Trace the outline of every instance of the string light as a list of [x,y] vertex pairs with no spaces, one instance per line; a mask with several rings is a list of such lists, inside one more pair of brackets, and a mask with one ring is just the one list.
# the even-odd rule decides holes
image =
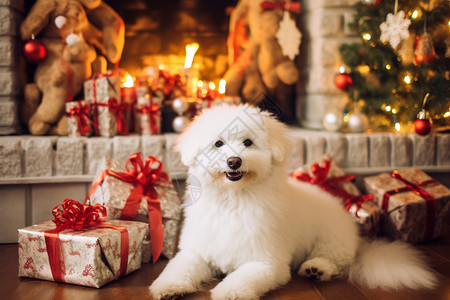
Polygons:
[[388,70],[392,69],[391,68],[391,65],[389,64],[388,64],[384,67]]
[[410,84],[411,82],[411,77],[409,75],[405,75],[403,79],[406,84]]
[[385,107],[385,111],[390,112],[391,110],[391,105],[390,107],[389,105]]
[[371,40],[371,35],[368,33],[364,33],[366,34],[363,34],[362,38],[367,41]]
[[399,131],[400,131],[401,128],[400,123],[396,122],[395,125],[394,124],[396,130]]
[[416,10],[414,10],[414,11],[411,15],[411,20],[416,20],[419,14],[420,13]]

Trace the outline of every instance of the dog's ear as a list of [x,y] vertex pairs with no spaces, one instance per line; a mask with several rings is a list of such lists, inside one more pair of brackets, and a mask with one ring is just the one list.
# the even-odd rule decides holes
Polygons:
[[175,142],[174,147],[175,150],[180,153],[181,157],[181,161],[187,166],[189,167],[194,165],[197,156],[199,151],[198,141],[200,137],[196,136],[197,129],[195,131],[196,124],[195,120],[189,124],[179,136]]
[[268,138],[270,145],[270,149],[273,157],[276,161],[281,162],[285,161],[286,157],[289,152],[292,145],[292,141],[287,137],[287,128],[285,124],[279,121],[273,117],[266,117],[266,128],[268,132]]

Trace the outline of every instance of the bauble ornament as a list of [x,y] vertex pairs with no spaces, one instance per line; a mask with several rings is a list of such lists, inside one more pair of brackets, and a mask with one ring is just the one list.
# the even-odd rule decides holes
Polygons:
[[185,113],[189,106],[188,102],[181,98],[177,98],[173,100],[172,107],[177,114],[181,116],[184,112]]
[[424,98],[422,106],[422,110],[418,113],[417,118],[414,123],[414,128],[416,133],[420,135],[426,135],[430,133],[432,129],[432,121],[430,117],[428,112],[425,110],[425,106],[429,97],[429,93],[427,93]]
[[190,120],[187,116],[178,116],[173,119],[172,126],[174,130],[174,131],[179,133],[183,131],[185,127],[189,124]]
[[433,61],[436,57],[436,55],[431,35],[426,32],[419,36],[418,38],[417,36],[417,42],[415,52],[415,60],[416,64],[429,63]]
[[351,132],[363,132],[367,130],[369,126],[369,122],[367,116],[362,113],[358,111],[357,111],[349,115],[347,126]]
[[335,83],[336,87],[342,91],[348,91],[353,85],[353,80],[349,74],[345,73],[340,73],[335,76]]
[[32,38],[31,40],[27,41],[24,45],[23,50],[23,54],[28,63],[38,63],[45,59],[46,53],[46,48],[44,44],[38,40]]
[[329,131],[335,132],[340,130],[344,124],[343,113],[340,112],[336,109],[333,110],[328,112],[324,115],[323,120],[323,125],[326,130]]

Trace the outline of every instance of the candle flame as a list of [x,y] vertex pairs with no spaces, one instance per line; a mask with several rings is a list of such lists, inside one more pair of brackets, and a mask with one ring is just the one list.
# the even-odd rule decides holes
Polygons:
[[185,50],[186,48],[186,56],[184,68],[190,68],[192,65],[193,59],[195,54],[199,47],[199,44],[197,43],[193,43],[191,44],[187,44]]
[[130,88],[134,86],[134,82],[132,76],[128,74],[126,77],[126,79],[123,83],[123,87]]
[[210,81],[212,82],[209,82],[209,89],[211,90],[215,90],[215,86],[214,82]]
[[226,83],[225,79],[221,79],[219,82],[219,86],[218,91],[220,94],[225,94],[226,84]]

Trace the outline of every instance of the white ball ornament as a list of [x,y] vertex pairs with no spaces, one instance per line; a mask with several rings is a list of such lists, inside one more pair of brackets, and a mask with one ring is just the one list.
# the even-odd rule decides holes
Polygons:
[[185,116],[179,116],[175,117],[172,123],[172,126],[176,133],[177,131],[178,133],[183,131],[189,123],[189,118]]
[[71,46],[74,45],[81,40],[81,37],[79,35],[72,33],[68,35],[67,35],[65,39],[66,43]]
[[344,124],[343,115],[342,113],[336,110],[334,110],[325,114],[323,118],[323,125],[326,130],[329,131],[335,132],[340,130]]
[[55,18],[55,24],[58,29],[60,29],[65,25],[67,21],[66,17],[65,17],[61,15],[60,15]]
[[358,111],[353,113],[349,116],[347,125],[350,131],[353,132],[363,132],[367,130],[369,126],[369,122],[367,116]]
[[173,100],[172,107],[177,114],[181,116],[188,108],[188,103],[181,98],[177,98]]

